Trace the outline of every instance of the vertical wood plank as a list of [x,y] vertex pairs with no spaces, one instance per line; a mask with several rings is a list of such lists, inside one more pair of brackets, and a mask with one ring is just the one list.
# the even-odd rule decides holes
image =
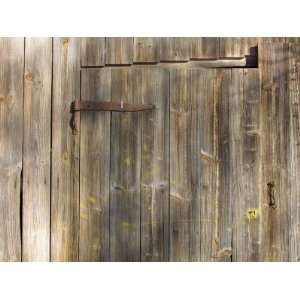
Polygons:
[[259,223],[260,213],[259,209],[260,197],[260,163],[259,124],[260,108],[259,85],[259,75],[257,69],[233,69],[231,86],[232,90],[232,97],[229,105],[230,113],[229,119],[230,133],[229,143],[230,151],[230,196],[233,202],[234,213],[232,261],[257,261],[259,258]]
[[190,44],[190,40],[189,38],[185,38],[175,37],[170,38],[162,37],[160,41],[160,60],[163,61],[188,61],[190,57],[190,51],[191,49]]
[[136,37],[135,39],[134,37],[134,56],[133,61],[136,63],[154,63],[159,61],[160,40],[159,38],[158,38],[157,38]]
[[214,85],[215,71],[202,69],[188,70],[171,70],[170,89],[171,112],[170,127],[170,244],[170,260],[188,261],[211,260],[213,255],[215,205],[216,187],[216,169],[217,161],[214,148],[215,138],[215,100]]
[[87,38],[81,38],[81,66],[87,67],[90,66],[101,66],[105,65],[105,48],[106,46],[104,37],[91,37]]
[[193,100],[197,99],[192,96],[191,87],[198,84],[196,76],[190,70],[184,69],[175,69],[170,71],[170,101],[171,105],[170,120],[170,261],[196,261],[200,260],[200,200],[199,193],[200,183],[199,168],[200,170],[199,139],[197,137],[199,133],[199,103]]
[[137,71],[138,80],[136,88],[140,89],[140,96],[143,102],[155,105],[155,109],[149,112],[145,111],[140,113],[142,119],[141,182],[141,261],[168,261],[169,223],[168,217],[169,213],[169,74],[168,70],[154,69],[141,69]]
[[194,59],[218,59],[219,57],[219,38],[215,37],[203,37],[201,38],[190,38],[191,42],[191,58]]
[[289,135],[288,156],[289,154],[288,161],[289,195],[289,209],[288,213],[289,217],[289,261],[300,261],[300,225],[299,227],[300,219],[300,184],[299,186],[300,170],[300,111],[299,107],[300,105],[299,97],[300,85],[300,68],[299,64],[300,52],[300,44],[289,45],[289,90],[290,124]]
[[[81,127],[80,134],[81,138],[80,149],[80,246],[79,251],[80,257],[80,261],[101,261],[109,259],[109,184],[110,162],[110,112],[89,112],[81,112]],[[111,95],[111,72],[109,68],[96,70],[82,70],[82,85],[81,94],[83,100],[102,101],[110,101]]]
[[265,42],[274,43],[285,43],[290,38],[282,37],[262,37],[257,39],[260,41],[258,42],[263,43],[267,43]]
[[[116,261],[136,261],[140,260],[140,190],[141,160],[141,133],[139,113],[137,112],[130,113],[118,112],[112,112],[111,129],[111,138],[112,142],[111,151],[110,201],[110,244],[111,260]],[[112,69],[112,101],[119,101],[139,103],[141,91],[137,83],[139,79],[137,72],[129,69]]]
[[24,60],[24,38],[0,38],[0,135],[0,191],[0,261],[21,261],[21,240],[20,207],[21,183],[22,157],[23,127],[23,82]]
[[230,87],[231,83],[231,70],[227,69],[228,70],[221,70],[217,71],[218,89],[218,127],[218,158],[219,162],[218,187],[219,188],[217,206],[216,210],[218,215],[216,221],[217,231],[215,235],[215,246],[217,251],[216,256],[216,260],[223,261],[231,261],[232,249],[232,237],[233,215],[233,200],[230,196],[230,174],[231,170],[230,165],[230,149],[229,145],[230,131],[230,118],[229,120],[230,113],[229,104],[232,96]]
[[53,95],[52,118],[52,158],[51,227],[51,260],[56,261],[74,261],[78,260],[79,211],[79,135],[74,135],[70,125],[71,121],[70,107],[72,102],[80,97],[80,38],[54,38],[53,45]]
[[286,43],[293,43],[297,44],[300,43],[300,37],[286,37],[285,40]]
[[[262,111],[261,116],[262,142],[262,179],[261,186],[262,190],[261,211],[261,240],[260,259],[264,261],[286,261],[288,258],[288,251],[289,247],[288,238],[289,234],[288,223],[288,208],[287,171],[288,167],[287,160],[287,145],[289,145],[289,135],[288,131],[290,118],[287,88],[288,72],[288,48],[286,44],[280,43],[262,43],[259,48],[260,76],[262,87]],[[269,205],[270,199],[270,194],[274,194],[276,208]]]
[[52,38],[26,38],[25,49],[24,116],[24,136],[23,159],[23,236],[22,259],[25,261],[49,261],[50,257],[50,184],[51,130],[51,101],[52,67]]
[[[217,119],[216,112],[216,71],[212,69],[200,69],[192,71],[192,103],[198,103],[198,107],[195,107],[198,111],[199,116],[198,127],[196,128],[194,138],[199,140],[199,146],[198,155],[195,159],[200,159],[199,172],[198,176],[200,177],[199,187],[200,207],[200,241],[196,239],[196,242],[200,244],[200,261],[209,261],[214,260],[215,253],[213,248],[214,242],[216,210],[217,169],[218,165],[217,153],[215,148],[216,138],[216,123]],[[195,165],[194,160],[191,165]],[[193,213],[197,214],[196,209]],[[194,216],[194,220],[197,216],[197,215]]]
[[133,38],[129,37],[119,38],[108,37],[107,39],[106,37],[106,64],[111,65],[127,65],[132,64],[133,60]]
[[189,122],[191,115],[190,101],[189,76],[188,70],[175,69],[170,71],[170,261],[189,261],[189,248],[190,228],[189,224],[190,218],[191,196],[191,185],[188,162],[188,153],[190,142],[189,133],[191,129]]
[[225,38],[220,38],[220,56],[221,58],[232,57],[232,58],[237,57],[242,57],[246,55],[250,55],[255,53],[255,47],[257,47],[258,42],[257,38],[253,37],[223,37]]

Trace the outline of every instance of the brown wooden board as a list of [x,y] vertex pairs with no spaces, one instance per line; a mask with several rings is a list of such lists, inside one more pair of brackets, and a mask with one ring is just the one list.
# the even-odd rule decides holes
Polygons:
[[289,209],[288,213],[289,217],[289,261],[300,261],[300,230],[299,226],[300,212],[300,187],[299,183],[300,173],[300,151],[299,147],[300,143],[300,115],[299,104],[300,106],[299,98],[300,82],[299,69],[300,45],[289,45],[289,72],[288,70],[289,78],[289,85],[288,89],[289,95],[289,114],[290,118],[289,123],[290,128],[289,133],[288,156],[289,155],[288,165],[289,183]]
[[230,197],[233,202],[233,220],[232,261],[257,261],[259,258],[259,225],[260,211],[259,207],[260,201],[260,143],[260,126],[259,122],[260,112],[259,77],[258,69],[243,69],[245,70],[232,69],[231,96],[229,106],[229,137],[230,159],[227,163],[229,163],[230,175]]
[[201,38],[191,38],[191,59],[218,59],[219,57],[219,38],[215,37],[203,37]]
[[[198,166],[199,185],[200,214],[198,218],[197,214],[199,211],[193,210],[193,219],[200,218],[200,248],[200,261],[210,261],[215,259],[214,236],[216,228],[215,227],[216,209],[217,169],[219,164],[216,151],[216,139],[217,129],[216,122],[218,121],[216,111],[217,99],[216,70],[198,69],[200,70],[192,70],[192,96],[191,101],[194,105],[193,109],[197,114],[197,126],[194,130],[193,139],[199,140],[196,161],[200,159],[200,163]],[[193,166],[195,162],[193,160],[190,165]],[[198,252],[198,246],[193,246]],[[199,240],[193,241],[199,243]]]
[[[101,261],[109,259],[109,184],[110,162],[110,124],[111,112],[98,112],[86,111],[81,113],[81,122],[80,135],[81,139],[80,146],[80,245],[79,249],[80,261]],[[83,70],[81,76],[82,80],[81,84],[82,88],[81,93],[82,98],[94,101],[109,101],[111,97],[111,69],[93,70]]]
[[[288,185],[288,165],[289,161],[287,148],[289,144],[289,138],[290,114],[288,92],[288,79],[289,53],[287,44],[281,43],[261,43],[259,46],[259,54],[260,75],[262,94],[261,130],[262,146],[262,172],[261,183],[262,195],[260,207],[261,211],[261,232],[260,259],[264,261],[284,261],[288,260],[289,241],[288,220],[288,204],[289,200]],[[274,195],[276,208],[270,207],[270,193]],[[272,185],[271,192],[269,190],[269,185]]]
[[109,65],[127,65],[132,64],[133,60],[133,38],[129,37],[119,38],[108,37],[110,38],[106,38],[106,64]]
[[78,260],[79,215],[79,135],[74,135],[71,125],[71,102],[80,98],[80,39],[76,38],[54,38],[53,43],[53,84],[52,119],[52,176],[51,199],[51,260],[56,261],[74,261]]
[[219,54],[221,58],[224,57],[242,57],[246,55],[256,54],[255,46],[256,48],[258,44],[258,39],[253,37],[223,37],[225,38],[220,38],[220,54]]
[[96,66],[101,66],[105,65],[105,55],[106,47],[105,38],[103,37],[90,37],[88,38],[81,38],[81,66],[85,67]]
[[[111,155],[110,164],[111,168],[110,181],[110,256],[112,261],[136,261],[140,260],[140,185],[141,163],[141,139],[140,112],[112,112],[111,127]],[[112,69],[111,92],[112,101],[120,101],[136,103],[140,102],[138,82],[138,73],[124,68],[122,69]]]
[[24,38],[0,38],[0,135],[0,191],[0,261],[21,261],[21,224],[20,220],[21,216],[21,205],[20,201],[21,197],[21,188],[22,154],[23,132],[23,81],[24,59]]
[[160,39],[158,38],[135,37],[134,40],[134,50],[133,48],[134,53],[134,57],[133,59],[134,63],[154,63],[159,62],[160,58],[159,59],[160,49]]
[[169,231],[169,222],[168,218],[169,214],[169,74],[168,70],[154,69],[145,69],[138,69],[136,75],[137,80],[136,85],[138,96],[145,104],[155,104],[155,109],[150,111],[145,111],[140,113],[142,133],[141,144],[141,261],[168,261]]
[[216,231],[215,236],[216,260],[225,261],[231,261],[232,249],[232,237],[233,213],[233,200],[230,194],[230,177],[231,179],[230,158],[229,136],[230,132],[230,111],[229,109],[231,97],[231,91],[230,87],[231,83],[231,69],[221,70],[217,72],[218,104],[217,115],[218,113],[218,131],[217,135],[218,139],[218,158],[219,162],[218,175],[218,197],[216,205],[216,211],[218,215],[216,219]]
[[191,39],[187,38],[171,37],[173,38],[161,38],[160,41],[160,60],[163,61],[188,61],[190,57],[190,51],[191,49],[190,44],[190,40]]
[[49,261],[50,257],[50,183],[51,135],[51,115],[52,61],[52,38],[27,38],[25,46],[24,107],[24,136],[23,159],[23,210],[22,259],[25,261]]
[[193,161],[194,157],[191,157],[193,149],[191,143],[192,143],[191,130],[192,110],[190,82],[191,75],[189,70],[174,69],[170,71],[170,261],[190,261],[190,245],[191,233],[190,229],[192,220],[190,215],[192,207],[192,199],[198,204],[197,198],[193,198],[193,191],[192,180],[193,172],[197,167],[197,161]]

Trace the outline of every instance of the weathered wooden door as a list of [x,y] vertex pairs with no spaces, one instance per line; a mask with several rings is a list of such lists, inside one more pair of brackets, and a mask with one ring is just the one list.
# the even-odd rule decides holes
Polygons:
[[[264,39],[258,43],[258,64],[254,57],[247,64],[248,48],[257,44],[257,39],[178,38],[25,38],[1,38],[0,42],[1,54],[0,74],[2,79],[0,86],[0,174],[0,261],[87,261],[150,261],[300,261],[300,204],[299,166],[300,152],[299,93],[300,89],[299,62],[300,52],[299,39],[288,42]],[[73,131],[71,105],[76,99],[100,101],[122,101],[126,103],[155,104],[155,110],[138,112],[79,111],[79,133]]]
[[80,141],[80,223],[79,252],[80,260],[136,261],[140,260],[203,261],[231,259],[233,254],[235,260],[258,259],[258,227],[257,212],[259,208],[259,168],[258,163],[259,131],[259,82],[257,69],[227,69],[136,67],[82,69],[81,100],[118,101],[154,104],[155,110],[140,112],[81,112]]

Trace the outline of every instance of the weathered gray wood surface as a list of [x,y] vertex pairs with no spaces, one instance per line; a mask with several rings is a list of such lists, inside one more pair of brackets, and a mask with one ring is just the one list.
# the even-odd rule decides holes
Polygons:
[[24,60],[24,38],[0,38],[0,191],[0,261],[17,261],[21,260],[21,217],[20,219],[21,204],[20,200],[22,180],[21,176],[22,166],[23,120],[23,82]]
[[142,99],[143,103],[154,104],[155,110],[140,113],[142,133],[141,140],[141,261],[164,261],[168,260],[169,251],[169,72],[165,69],[138,69],[137,78],[138,97]]
[[289,127],[290,125],[289,134],[288,154],[289,156],[288,167],[289,195],[288,193],[289,205],[288,211],[289,221],[289,261],[300,261],[300,230],[299,226],[300,216],[300,187],[299,183],[300,173],[300,151],[299,147],[300,143],[300,114],[299,107],[300,103],[299,95],[300,87],[299,66],[300,48],[298,43],[289,46],[289,70],[288,72],[289,76],[288,80],[289,84]]
[[[79,249],[80,261],[100,261],[109,259],[109,187],[110,161],[110,126],[111,112],[88,112],[81,112],[81,125],[80,132],[81,136],[80,147],[80,242]],[[111,97],[111,69],[100,69],[98,70],[83,70],[81,76],[82,80],[81,87],[82,87],[81,94],[83,99],[87,99],[95,101],[110,101]]]
[[219,56],[222,57],[242,57],[245,55],[250,55],[255,51],[255,47],[257,47],[258,43],[258,39],[253,37],[246,37],[248,38],[241,37],[231,38],[228,37],[224,38],[220,38],[220,51]]
[[156,38],[141,38],[137,37],[135,38],[134,39],[134,56],[133,61],[136,63],[155,63],[159,61],[160,49],[160,39]]
[[133,38],[129,37],[125,38],[106,38],[106,64],[111,65],[115,64],[118,65],[123,65],[132,64],[133,58]]
[[[0,139],[1,188],[0,203],[0,261],[148,261],[300,261],[299,204],[300,187],[299,182],[299,38],[138,38],[27,38],[0,38]],[[155,110],[140,112],[76,112],[75,123],[71,111],[71,102],[79,99],[155,104]],[[243,57],[252,54],[258,44],[259,68],[247,69]]]
[[[111,260],[116,261],[136,261],[140,260],[140,196],[141,152],[141,118],[139,112],[112,112],[111,129],[111,149],[110,198],[110,248]],[[121,101],[133,103],[140,103],[142,99],[140,98],[138,82],[139,73],[135,70],[125,69],[112,69],[111,87],[112,91],[111,97],[112,101]]]
[[70,110],[72,101],[80,98],[80,39],[76,38],[54,38],[53,43],[53,79],[52,112],[52,176],[51,199],[51,260],[56,261],[77,261],[79,256],[78,250],[79,236],[79,134],[75,135],[71,127],[71,115]]
[[51,105],[52,73],[52,38],[27,38],[25,46],[24,103],[24,135],[23,158],[23,226],[22,259],[25,261],[49,261],[50,257],[50,188],[51,132]]
[[194,38],[190,39],[191,48],[191,52],[190,55],[192,59],[215,59],[219,58],[220,39],[216,37],[208,37],[206,38]]
[[88,38],[81,38],[81,66],[87,67],[90,66],[101,66],[105,65],[105,51],[106,53],[105,46],[106,48],[105,38],[103,37],[101,38],[92,37]]
[[[261,119],[262,141],[262,175],[260,183],[262,196],[261,203],[261,239],[260,256],[261,260],[280,261],[284,261],[288,260],[289,242],[289,221],[288,208],[289,202],[288,165],[290,159],[288,154],[290,119],[290,103],[288,95],[289,61],[289,51],[288,44],[280,43],[267,43],[261,43],[260,52],[260,64],[262,96],[261,98],[262,110]],[[273,185],[274,197],[276,208],[269,206],[270,196],[268,185]]]
[[232,208],[233,216],[232,261],[257,261],[259,258],[259,219],[260,191],[259,186],[261,180],[259,171],[260,165],[260,134],[259,130],[260,126],[259,122],[260,112],[259,79],[259,74],[257,69],[242,70],[232,69],[231,96],[229,107],[229,127],[230,169],[230,198],[234,200]]

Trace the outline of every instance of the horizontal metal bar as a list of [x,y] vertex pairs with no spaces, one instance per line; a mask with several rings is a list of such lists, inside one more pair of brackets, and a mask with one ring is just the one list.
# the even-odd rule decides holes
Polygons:
[[142,104],[136,103],[118,102],[96,101],[83,101],[77,100],[72,103],[72,111],[106,111],[127,112],[133,112],[149,110],[152,110],[156,107],[152,104]]

